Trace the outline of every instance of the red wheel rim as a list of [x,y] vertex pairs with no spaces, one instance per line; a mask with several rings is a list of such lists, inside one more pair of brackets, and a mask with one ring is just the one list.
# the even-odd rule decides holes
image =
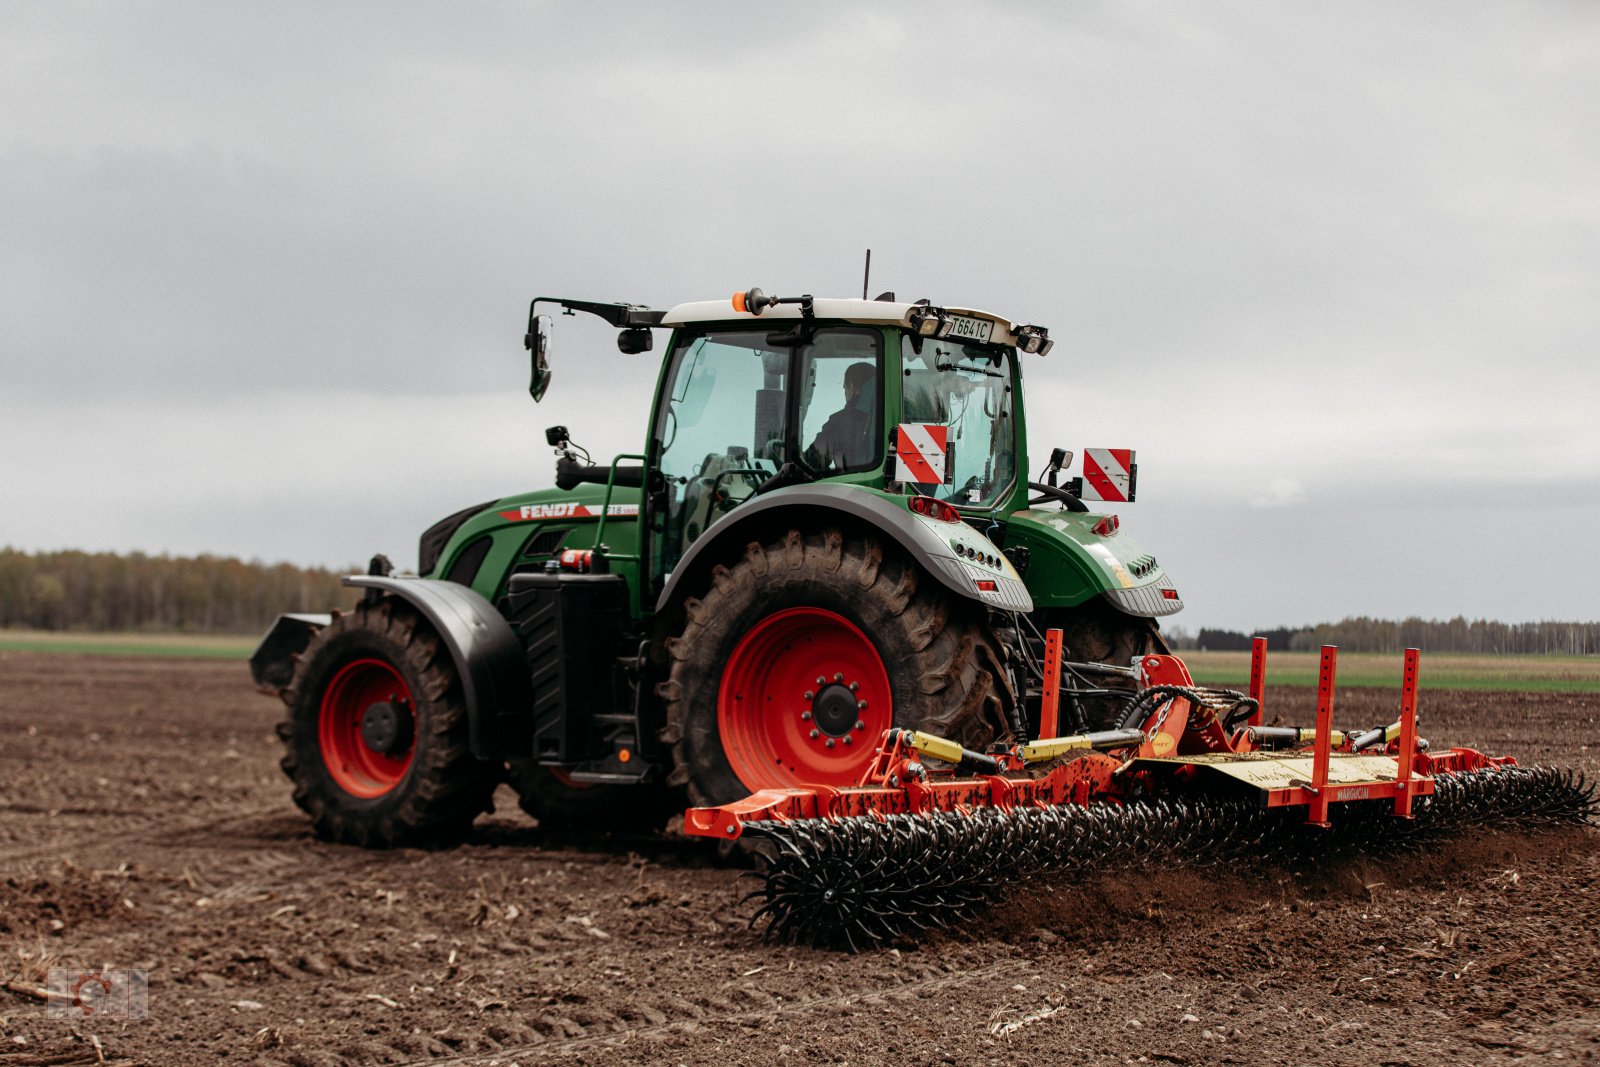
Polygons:
[[861,630],[837,613],[818,608],[800,607],[778,612],[760,621],[737,645],[723,669],[718,699],[718,726],[726,758],[738,779],[750,790],[811,784],[854,785],[871,759],[875,743],[892,724],[889,678],[876,648]]
[[411,765],[415,751],[414,738],[406,740],[404,751],[393,755],[371,747],[363,733],[363,723],[369,708],[386,703],[399,706],[407,716],[414,714],[411,691],[400,673],[387,661],[369,658],[350,662],[338,671],[323,693],[318,720],[318,740],[324,763],[334,782],[347,793],[360,798],[376,798],[390,791],[402,781]]

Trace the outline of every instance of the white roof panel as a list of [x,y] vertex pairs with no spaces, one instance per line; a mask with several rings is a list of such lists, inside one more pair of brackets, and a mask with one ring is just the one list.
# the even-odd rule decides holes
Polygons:
[[[918,305],[907,303],[865,300],[853,298],[815,298],[812,304],[816,318],[839,320],[868,324],[893,324],[910,326],[909,316]],[[662,326],[675,326],[703,322],[753,320],[769,321],[799,319],[801,315],[798,304],[783,304],[768,308],[760,316],[734,311],[731,298],[720,300],[687,302],[675,306],[665,313]],[[990,320],[998,326],[992,339],[998,343],[1015,344],[1014,323],[1002,316],[981,310],[944,306],[946,312]]]

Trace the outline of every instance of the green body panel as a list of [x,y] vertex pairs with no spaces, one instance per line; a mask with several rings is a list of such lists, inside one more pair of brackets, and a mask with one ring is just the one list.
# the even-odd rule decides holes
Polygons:
[[[998,523],[1005,531],[994,539],[1008,548],[1025,547],[1032,559],[1023,580],[1038,607],[1071,607],[1109,590],[1129,589],[1156,584],[1163,572],[1135,541],[1122,532],[1104,538],[1090,529],[1102,515],[1067,512],[1050,503],[1036,509],[1028,507],[1026,423],[1020,356],[1011,362],[1017,479],[991,507],[960,509],[973,527],[950,529],[965,542]],[[470,585],[492,602],[504,594],[510,575],[518,569],[541,570],[549,555],[528,556],[525,548],[537,530],[569,528],[561,549],[594,548],[601,524],[599,514],[608,497],[606,486],[585,484],[568,491],[545,489],[505,497],[462,525],[449,540],[429,578],[445,578],[462,552],[487,535],[493,543]],[[638,618],[654,611],[654,589],[641,589],[641,551],[648,555],[652,546],[643,543],[640,489],[615,487],[610,493],[611,512],[603,526],[612,571],[628,581],[631,609]],[[881,468],[820,479],[829,484],[854,484],[905,508],[908,497],[885,491],[885,475]],[[900,381],[904,372],[899,327],[883,327],[885,380]],[[657,440],[660,400],[678,335],[676,330],[661,362],[646,441]],[[899,388],[885,391],[884,427],[900,423],[903,409]]]
[[[569,491],[552,488],[504,497],[462,525],[449,540],[435,568],[427,577],[444,578],[463,551],[486,535],[492,539],[492,546],[469,585],[493,603],[505,593],[510,576],[518,567],[538,572],[550,555],[528,556],[524,549],[539,530],[569,529],[559,549],[592,549],[601,530],[600,513],[608,495],[605,485],[582,484]],[[611,510],[604,524],[604,542],[609,546],[612,572],[623,576],[629,585],[631,603],[637,604],[639,568],[636,562],[640,537],[639,488],[615,487],[610,494]],[[633,514],[616,514],[618,509],[632,510]]]
[[1008,517],[1006,545],[1029,548],[1031,559],[1025,581],[1038,607],[1070,607],[1109,590],[1132,589],[1157,584],[1164,571],[1132,538],[1121,532],[1105,538],[1091,531],[1103,514],[1068,512],[1048,503],[1044,507],[1019,510]]

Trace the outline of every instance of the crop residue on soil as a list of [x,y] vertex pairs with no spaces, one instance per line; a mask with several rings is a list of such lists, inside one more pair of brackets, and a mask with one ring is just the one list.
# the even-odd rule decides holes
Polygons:
[[[0,1066],[77,1063],[215,1064],[870,1063],[1427,1063],[1600,1058],[1600,866],[1593,832],[1471,839],[1434,851],[1301,872],[1246,869],[1117,871],[1050,895],[1018,894],[979,928],[855,957],[761,943],[745,929],[744,882],[697,846],[664,838],[605,843],[591,850],[544,840],[505,793],[470,845],[448,852],[367,852],[314,841],[277,768],[276,702],[253,694],[240,664],[0,653],[0,990]],[[1597,773],[1600,706],[1592,695],[1424,693],[1422,731],[1436,743],[1460,743]],[[149,1018],[56,1020],[32,994],[51,966],[143,968],[149,972]],[[1339,719],[1363,724],[1392,718],[1393,693],[1354,689],[1340,695]],[[1268,713],[1308,722],[1314,692],[1272,690]]]

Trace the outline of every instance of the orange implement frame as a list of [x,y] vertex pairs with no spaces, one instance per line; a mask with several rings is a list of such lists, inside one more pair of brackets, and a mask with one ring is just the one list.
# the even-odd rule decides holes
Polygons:
[[1331,747],[1334,689],[1336,672],[1337,650],[1335,646],[1322,646],[1319,675],[1315,741],[1310,801],[1307,820],[1311,824],[1325,827],[1330,825],[1328,818],[1330,802],[1328,778]]
[[1416,705],[1420,652],[1417,648],[1407,648],[1404,655],[1400,725],[1397,754],[1396,796],[1394,810],[1396,817],[1412,818],[1412,801],[1418,790],[1418,782],[1413,773],[1417,733]]
[[1045,644],[1039,739],[1044,740],[1059,737],[1059,709],[1061,670],[1064,633],[1062,629],[1048,629],[1045,634]]
[[1246,723],[1249,728],[1262,726],[1263,718],[1266,656],[1268,643],[1266,638],[1257,637],[1252,639],[1251,658],[1251,667],[1248,696],[1256,702],[1256,706]]

